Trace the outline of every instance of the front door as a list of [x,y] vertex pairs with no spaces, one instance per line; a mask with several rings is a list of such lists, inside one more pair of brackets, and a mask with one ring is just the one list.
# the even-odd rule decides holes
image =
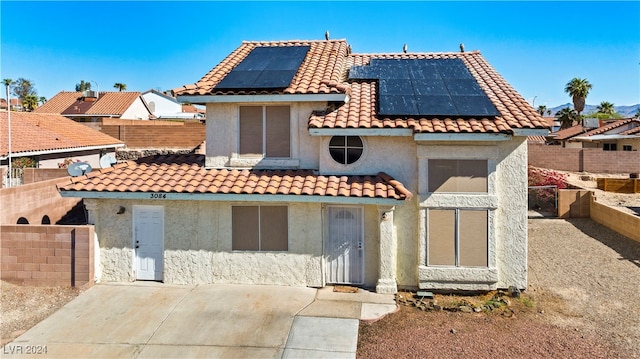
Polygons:
[[134,262],[135,275],[137,280],[144,280],[163,281],[163,275],[164,213],[164,207],[160,206],[133,206],[133,242],[135,255]]
[[327,283],[340,284],[364,284],[364,249],[363,226],[363,211],[361,207],[338,207],[330,206],[328,209],[328,237],[326,243],[325,253],[327,264]]

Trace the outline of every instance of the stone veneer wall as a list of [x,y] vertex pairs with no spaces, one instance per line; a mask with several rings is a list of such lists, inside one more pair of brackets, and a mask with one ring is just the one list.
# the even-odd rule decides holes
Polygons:
[[2,225],[0,231],[2,236],[0,257],[1,275],[2,280],[25,285],[48,286],[77,286],[92,285],[94,278],[94,226],[25,225]]

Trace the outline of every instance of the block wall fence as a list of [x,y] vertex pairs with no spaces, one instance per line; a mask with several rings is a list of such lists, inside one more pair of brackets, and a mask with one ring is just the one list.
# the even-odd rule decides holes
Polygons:
[[554,146],[535,144],[528,144],[528,164],[533,166],[551,169],[577,172],[606,173],[619,173],[623,174],[636,173],[640,173],[640,151],[604,151],[599,148],[564,148],[560,146]]
[[0,264],[0,276],[2,280],[22,285],[43,286],[89,286],[94,284],[94,226],[22,225],[1,225],[0,230],[1,241]]

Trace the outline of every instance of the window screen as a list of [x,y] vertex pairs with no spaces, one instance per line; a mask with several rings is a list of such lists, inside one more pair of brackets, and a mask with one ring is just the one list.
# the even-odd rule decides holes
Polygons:
[[240,118],[239,123],[239,154],[242,156],[253,157],[290,158],[290,106],[241,106],[239,113]]
[[429,160],[428,165],[428,192],[474,192],[487,193],[487,183],[488,169],[486,160]]
[[257,251],[288,251],[288,208],[285,206],[232,206],[232,250]]
[[428,231],[427,264],[431,266],[484,267],[488,266],[488,210],[454,209],[429,209],[428,214]]

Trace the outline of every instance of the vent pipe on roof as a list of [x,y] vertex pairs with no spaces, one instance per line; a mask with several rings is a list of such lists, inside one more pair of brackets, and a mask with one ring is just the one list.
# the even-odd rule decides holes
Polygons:
[[403,53],[407,53],[408,49],[408,47],[406,43],[405,43],[403,47]]
[[464,43],[460,43],[459,48],[460,46],[460,52],[464,53],[465,52]]

